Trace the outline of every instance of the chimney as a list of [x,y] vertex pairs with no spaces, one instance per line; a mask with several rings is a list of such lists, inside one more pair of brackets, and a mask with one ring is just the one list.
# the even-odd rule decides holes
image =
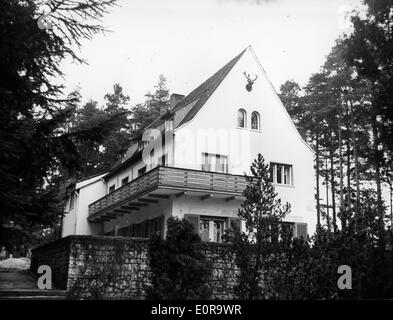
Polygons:
[[170,109],[168,110],[172,110],[175,107],[177,103],[184,99],[185,96],[180,94],[175,94],[175,93],[170,95],[170,103],[168,108]]
[[179,94],[171,94],[170,97],[169,105],[167,106],[160,106],[160,116],[164,115],[165,114],[169,111],[173,109],[179,101],[180,101],[186,96]]

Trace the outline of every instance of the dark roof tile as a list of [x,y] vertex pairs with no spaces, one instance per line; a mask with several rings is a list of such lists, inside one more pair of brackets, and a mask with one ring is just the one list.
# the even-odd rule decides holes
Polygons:
[[194,117],[225,78],[233,67],[238,61],[246,50],[245,48],[242,52],[230,61],[223,67],[199,86],[190,93],[174,107],[173,112],[181,108],[198,99],[197,103],[195,104],[178,125],[180,126],[189,121]]

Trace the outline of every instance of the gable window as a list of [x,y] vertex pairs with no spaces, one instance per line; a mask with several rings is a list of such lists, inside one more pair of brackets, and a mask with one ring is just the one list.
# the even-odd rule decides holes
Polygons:
[[253,113],[252,111],[251,120],[251,129],[256,130],[260,130],[260,116],[258,112],[254,111]]
[[109,193],[113,192],[114,190],[115,192],[115,184],[114,184],[110,186],[109,189]]
[[237,126],[240,128],[246,128],[247,126],[247,114],[245,110],[244,109],[240,109],[238,110],[237,121]]
[[226,156],[215,154],[203,153],[202,156],[202,170],[205,171],[212,171],[219,172],[228,173],[228,157]]
[[293,185],[293,169],[292,165],[283,164],[275,163],[271,163],[270,166],[270,178],[273,183],[287,185]]
[[128,183],[129,179],[128,175],[127,177],[123,178],[121,182],[122,187],[123,186]]
[[146,166],[143,167],[138,170],[138,177],[146,173]]

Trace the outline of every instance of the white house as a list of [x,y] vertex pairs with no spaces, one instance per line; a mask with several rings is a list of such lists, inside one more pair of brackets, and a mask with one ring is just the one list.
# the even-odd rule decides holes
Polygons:
[[313,163],[313,152],[299,134],[251,47],[248,47],[198,87],[186,96],[172,94],[169,110],[162,110],[161,116],[149,126],[141,139],[130,147],[124,161],[109,172],[72,185],[67,197],[66,212],[63,222],[63,236],[71,234],[116,235],[122,236],[145,237],[158,230],[165,234],[167,219],[172,216],[189,218],[204,240],[219,242],[226,228],[239,221],[237,213],[243,200],[242,193],[246,185],[244,173],[249,174],[249,166],[260,152],[271,165],[274,185],[277,193],[284,203],[289,201],[292,209],[286,220],[293,225],[295,237],[315,232],[316,220],[314,189],[315,185]]

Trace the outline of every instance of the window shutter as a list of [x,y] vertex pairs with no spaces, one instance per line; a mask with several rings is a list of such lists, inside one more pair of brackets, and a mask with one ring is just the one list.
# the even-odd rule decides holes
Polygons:
[[199,234],[200,216],[198,215],[189,214],[185,214],[184,216],[184,220],[185,219],[191,223],[194,227],[194,231]]
[[229,222],[228,228],[236,230],[241,231],[241,219],[239,218],[229,218],[228,222]]
[[302,238],[307,239],[307,223],[296,223],[296,237],[299,238],[304,237]]

